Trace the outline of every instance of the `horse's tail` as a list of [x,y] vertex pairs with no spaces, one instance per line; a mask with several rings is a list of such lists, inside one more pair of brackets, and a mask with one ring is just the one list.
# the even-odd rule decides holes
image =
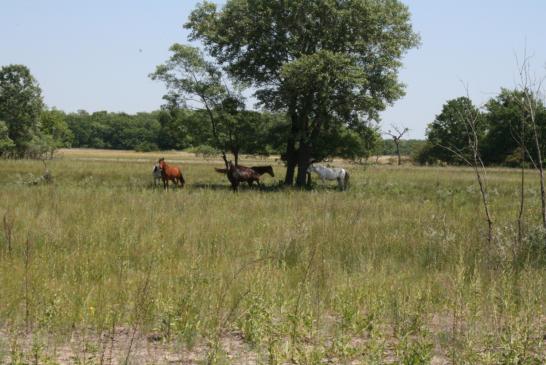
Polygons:
[[348,171],[346,169],[345,171],[344,182],[344,186],[346,190],[348,188],[349,180],[350,176]]

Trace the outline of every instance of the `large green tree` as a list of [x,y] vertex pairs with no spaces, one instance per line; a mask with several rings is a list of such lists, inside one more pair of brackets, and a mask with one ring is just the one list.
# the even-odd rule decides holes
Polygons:
[[[537,154],[532,132],[532,125],[527,111],[524,105],[524,92],[520,90],[515,90],[501,89],[499,95],[489,100],[485,106],[487,112],[486,117],[489,126],[487,135],[484,141],[484,157],[487,163],[515,165],[521,163],[521,150],[522,146],[529,151],[531,158],[536,159]],[[542,143],[541,150],[545,150],[546,136],[546,109],[542,102],[536,99],[535,120],[540,142]],[[522,120],[525,125],[522,127]]]
[[318,142],[323,134],[346,127],[358,129],[368,125],[371,120],[379,120],[378,112],[403,95],[403,86],[396,77],[404,52],[418,44],[418,37],[412,30],[408,8],[398,0],[296,0],[292,1],[248,0],[228,0],[220,10],[211,2],[203,2],[195,9],[186,25],[191,31],[192,40],[201,40],[209,52],[232,76],[257,88],[257,97],[268,109],[285,111],[291,120],[287,135],[286,148],[287,171],[285,184],[293,184],[295,167],[298,167],[297,185],[303,185],[306,180],[305,172],[310,161],[318,157]]
[[21,156],[24,153],[32,139],[38,125],[39,117],[43,108],[43,104],[40,87],[28,68],[23,65],[10,65],[0,68],[0,120],[4,121],[8,129],[8,137],[14,142],[16,153]]
[[[473,132],[471,128],[468,124],[468,115],[478,115],[479,111],[468,97],[461,97],[447,101],[444,105],[440,114],[436,116],[434,121],[428,125],[426,133],[430,146],[427,150],[427,160],[439,160],[451,163],[461,164],[472,158],[472,151],[468,140],[473,138]],[[483,141],[486,130],[485,118],[480,114],[477,126],[476,133],[479,141]]]

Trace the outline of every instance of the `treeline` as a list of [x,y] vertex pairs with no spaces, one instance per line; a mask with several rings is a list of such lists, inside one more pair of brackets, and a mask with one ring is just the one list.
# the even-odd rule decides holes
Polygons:
[[[133,114],[102,111],[91,113],[82,110],[75,113],[66,113],[60,110],[47,108],[44,104],[40,87],[25,65],[11,65],[0,68],[0,155],[7,157],[47,158],[52,156],[56,149],[66,147],[118,149],[143,151],[164,150],[190,150],[203,154],[213,154],[222,151],[232,154],[236,162],[240,153],[261,155],[278,154],[283,156],[286,151],[286,141],[290,132],[290,123],[285,112],[246,111],[241,101],[226,97],[211,109],[191,110],[169,102],[160,110]],[[325,129],[315,141],[316,152],[315,159],[338,157],[364,159],[381,148],[381,140],[378,127],[365,126],[358,129],[341,126]]]
[[[400,140],[399,147],[401,156],[415,156],[423,148],[427,141],[422,140],[412,139],[406,139],[404,140]],[[382,140],[374,154],[381,155],[386,155],[393,156],[397,155],[397,151],[395,142],[392,139],[388,138]]]
[[[529,99],[529,95],[520,90],[514,90],[502,89],[500,93],[486,102],[484,106],[478,109],[468,97],[460,97],[446,102],[441,111],[429,125],[426,132],[427,138],[426,144],[421,148],[415,156],[416,161],[422,164],[442,162],[450,164],[464,164],[473,159],[473,148],[469,143],[476,135],[477,149],[484,164],[491,165],[519,166],[523,159],[530,160],[542,154],[546,147],[546,109],[543,102],[535,98]],[[471,117],[473,123],[468,123]]]
[[[81,111],[64,115],[64,119],[73,137],[71,147],[118,149],[143,151],[166,150],[176,149],[181,150],[192,148],[198,151],[214,151],[211,127],[204,110],[177,109],[175,110],[162,110],[146,113],[139,113],[132,115],[124,113],[111,113],[104,111],[92,113]],[[225,130],[221,130],[223,134],[232,135],[230,140],[228,135],[225,139],[227,144],[231,143],[236,144],[241,153],[256,154],[265,154],[278,153],[283,141],[277,132],[286,122],[282,115],[252,111],[243,111],[237,116],[238,120]]]

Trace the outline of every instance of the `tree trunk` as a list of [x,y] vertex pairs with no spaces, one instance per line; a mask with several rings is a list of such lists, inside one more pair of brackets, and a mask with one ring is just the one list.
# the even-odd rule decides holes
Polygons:
[[[313,153],[313,144],[317,139],[320,131],[321,125],[321,120],[317,119],[314,127],[312,127],[310,135],[308,139],[301,138],[298,156],[298,174],[296,180],[296,185],[299,187],[304,187],[307,182],[307,170],[310,164]],[[307,130],[307,124],[306,127]]]
[[289,137],[288,137],[286,153],[286,167],[287,167],[284,184],[288,186],[292,186],[294,179],[294,175],[297,164],[297,156],[298,152],[295,145],[296,141],[296,137],[299,129],[299,119],[297,114],[295,110],[295,106],[291,104],[289,111],[291,122],[291,133]]
[[238,164],[239,158],[239,149],[237,148],[232,148],[231,151],[234,157],[235,166],[236,166],[240,165]]
[[301,187],[306,186],[307,180],[307,170],[311,157],[311,147],[308,142],[300,141],[300,146],[298,156],[298,172],[296,180],[296,186]]
[[399,143],[396,143],[396,149],[398,160],[398,166],[402,165],[401,164],[401,157],[400,152]]
[[297,164],[297,152],[295,146],[295,142],[293,138],[290,138],[287,143],[286,158],[286,173],[284,183],[285,185],[290,186],[292,185],[294,180],[295,168]]

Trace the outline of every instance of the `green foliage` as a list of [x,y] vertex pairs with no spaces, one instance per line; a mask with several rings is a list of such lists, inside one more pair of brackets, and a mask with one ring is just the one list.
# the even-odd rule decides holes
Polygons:
[[[81,111],[77,113],[63,114],[67,125],[66,138],[71,137],[73,147],[122,149],[143,151],[162,150],[179,150],[209,146],[218,153],[207,114],[206,110],[173,109],[169,110],[165,109],[155,112],[130,115],[123,113],[98,112],[91,114]],[[230,122],[219,125],[220,136],[229,142],[228,136],[232,135],[232,141],[241,153],[248,154],[265,155],[279,152],[283,141],[281,132],[286,122],[282,115],[263,112],[239,111]],[[65,145],[57,140],[56,146],[61,147]],[[55,110],[55,114],[62,113]]]
[[32,139],[24,145],[25,149],[25,156],[32,158],[39,158],[43,159],[52,157],[54,152],[58,146],[58,141],[56,141],[52,135],[47,134],[40,131],[37,131],[32,134]]
[[186,103],[190,101],[196,102],[208,109],[213,109],[220,104],[227,93],[222,81],[222,74],[220,70],[211,63],[206,61],[202,53],[198,48],[176,43],[170,47],[171,56],[164,64],[157,66],[155,72],[149,75],[154,80],[164,81],[170,93],[164,99],[178,105],[186,106]]
[[[426,143],[426,140],[406,139],[401,139],[399,147],[400,147],[400,154],[403,156],[414,156],[423,148]],[[396,155],[396,146],[394,142],[391,138],[383,139],[379,144],[377,153],[381,155]]]
[[[472,132],[468,122],[472,115],[479,112],[470,99],[466,97],[460,97],[456,99],[450,100],[443,106],[442,111],[427,128],[427,138],[431,145],[428,147],[428,159],[435,159],[451,163],[462,164],[471,159],[471,151],[469,145],[469,138],[472,138]],[[487,127],[484,119],[480,115],[477,125],[476,132],[480,141],[482,141]]]
[[73,136],[72,147],[78,147],[123,149],[158,149],[154,145],[158,144],[160,125],[157,112],[149,113],[139,113],[135,115],[130,115],[123,113],[109,113],[105,111],[89,114],[83,111],[66,115],[65,119],[69,129]]
[[8,152],[11,150],[15,147],[15,143],[13,141],[9,136],[9,132],[7,124],[3,121],[0,120],[0,154]]
[[167,108],[172,110],[174,106],[199,103],[203,109],[202,118],[204,124],[196,129],[201,132],[206,131],[205,135],[196,136],[199,141],[194,140],[195,145],[206,144],[214,147],[224,153],[229,150],[234,156],[237,163],[239,153],[243,150],[256,150],[256,138],[259,146],[259,131],[265,129],[260,125],[261,119],[258,113],[243,113],[244,105],[240,96],[232,96],[224,81],[224,77],[220,69],[210,62],[206,61],[204,56],[198,48],[179,44],[174,44],[170,49],[172,54],[165,64],[157,66],[156,71],[149,76],[154,80],[159,80],[166,83],[169,94],[164,97],[168,102]]
[[72,131],[70,130],[66,121],[66,117],[65,113],[56,109],[50,110],[43,110],[40,116],[40,121],[39,128],[41,132],[52,137],[57,148],[58,147],[70,147],[74,138]]
[[314,151],[313,155],[315,159],[320,160],[329,158],[340,157],[356,161],[360,161],[369,157],[377,148],[381,142],[380,135],[377,128],[367,126],[356,130],[345,127],[329,129],[319,136],[314,144]]
[[27,67],[22,65],[10,65],[0,68],[0,120],[4,121],[8,128],[8,137],[12,140],[15,145],[16,154],[23,156],[26,147],[33,137],[33,133],[37,128],[39,117],[43,107],[43,103],[41,93],[41,89]]
[[[537,161],[537,154],[532,132],[533,126],[528,112],[523,104],[523,92],[518,90],[501,89],[500,94],[486,102],[483,112],[479,112],[467,97],[462,97],[448,101],[443,107],[442,111],[428,127],[427,132],[427,144],[416,154],[416,160],[421,163],[433,163],[438,160],[453,164],[461,164],[471,156],[468,142],[469,132],[469,127],[465,120],[471,113],[479,113],[477,131],[480,153],[485,164],[519,166],[521,162],[521,154],[524,144],[527,151],[526,160],[530,160],[529,156]],[[543,151],[546,147],[546,108],[540,100],[534,100],[533,104],[537,106],[534,114],[539,142]]]
[[[286,129],[287,159],[304,165],[323,154],[317,147],[322,134],[346,134],[339,131],[345,127],[354,128],[357,132],[367,127],[369,120],[378,120],[378,113],[403,94],[403,85],[396,79],[403,53],[419,44],[418,36],[412,30],[408,8],[399,1],[370,1],[356,0],[343,2],[328,0],[311,2],[303,0],[284,2],[258,1],[229,1],[219,10],[214,3],[202,2],[192,13],[186,27],[191,30],[191,39],[203,41],[208,52],[236,79],[257,88],[256,94],[261,103],[271,110],[287,111],[292,124]],[[306,166],[299,166],[298,185],[302,183]],[[340,144],[345,139],[337,139]]]
[[193,153],[197,156],[205,158],[208,158],[219,155],[219,151],[213,147],[208,145],[199,145],[197,146],[188,148],[184,151],[188,152]]
[[[530,122],[529,116],[522,103],[523,103],[523,91],[502,89],[499,95],[489,100],[485,106],[489,128],[484,143],[484,158],[488,163],[501,164],[519,165],[521,158],[521,142],[525,143],[526,147],[530,152],[534,159],[536,159],[536,149],[532,137],[532,126]],[[538,100],[535,115],[542,151],[546,146],[546,107]],[[522,119],[525,129],[525,131],[522,130]],[[522,133],[525,134],[522,139]]]

